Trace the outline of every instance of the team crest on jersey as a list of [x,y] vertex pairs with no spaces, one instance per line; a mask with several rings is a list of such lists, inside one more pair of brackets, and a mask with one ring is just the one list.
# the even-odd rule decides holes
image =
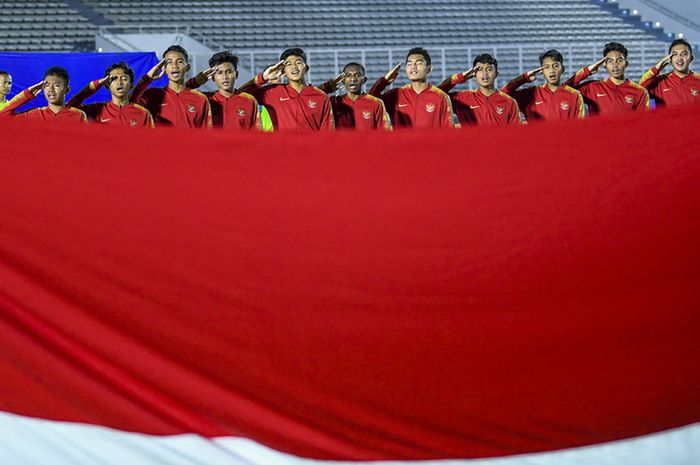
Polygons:
[[634,102],[634,98],[632,96],[628,95],[626,96],[625,97],[625,102],[628,104],[632,104]]
[[129,123],[131,127],[136,127],[138,123],[137,120],[133,119],[131,119],[130,118]]
[[362,117],[367,120],[371,118],[371,112],[369,111],[363,111],[362,113]]
[[187,109],[187,111],[191,113],[195,113],[196,109],[195,105],[193,104],[188,104]]
[[569,103],[565,101],[560,103],[560,108],[565,111],[569,109],[570,107]]
[[245,109],[241,108],[238,108],[237,111],[238,116],[242,118],[243,116],[244,118],[246,114]]
[[309,108],[313,109],[317,106],[317,102],[314,100],[309,100],[308,103]]
[[497,114],[501,115],[502,114],[504,113],[505,108],[501,106],[497,106],[495,109]]
[[697,96],[699,92],[698,89],[693,88],[690,92],[693,97]]
[[434,111],[435,109],[435,105],[433,104],[427,104],[425,108],[425,110],[429,113],[435,112]]

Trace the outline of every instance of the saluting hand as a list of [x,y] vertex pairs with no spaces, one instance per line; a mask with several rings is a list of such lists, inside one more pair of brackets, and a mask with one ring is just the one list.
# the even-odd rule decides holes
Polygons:
[[673,52],[660,60],[656,65],[657,70],[659,70],[659,71],[669,64],[673,56]]
[[214,75],[217,71],[219,67],[215,66],[200,72],[194,78],[197,84],[201,86],[201,85],[205,84],[208,80],[213,78]]
[[44,81],[42,79],[42,81],[27,88],[27,90],[35,96],[37,96],[41,91],[42,90],[44,85]]
[[534,82],[537,78],[537,74],[541,74],[543,71],[543,67],[539,67],[539,68],[534,69],[525,73],[525,75],[526,79],[530,82]]
[[603,57],[603,58],[588,67],[589,70],[591,74],[596,74],[601,66],[605,63],[606,63],[608,59],[607,57]]
[[262,76],[265,81],[271,81],[278,80],[282,75],[283,70],[284,66],[284,61],[280,61],[273,65],[272,65],[265,69]]
[[385,75],[385,80],[389,83],[393,83],[396,79],[398,75],[401,68],[401,64],[399,63],[393,68]]
[[147,72],[147,76],[152,80],[156,80],[161,78],[166,70],[164,70],[167,60],[168,59],[164,58],[159,61],[156,65]]

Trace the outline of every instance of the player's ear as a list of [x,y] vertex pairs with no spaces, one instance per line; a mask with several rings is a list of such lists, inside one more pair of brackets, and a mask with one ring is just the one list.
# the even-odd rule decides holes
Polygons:
[[238,79],[239,75],[239,71],[236,69],[234,74],[234,78],[237,79]]
[[368,78],[366,76],[362,76],[364,77],[361,80],[361,85],[364,85],[367,81]]
[[188,72],[191,68],[191,64],[188,63],[186,66],[185,71]]
[[432,71],[432,65],[431,65],[427,67],[427,74],[430,74]]
[[307,64],[305,64],[305,72],[308,72],[310,70],[310,66]]

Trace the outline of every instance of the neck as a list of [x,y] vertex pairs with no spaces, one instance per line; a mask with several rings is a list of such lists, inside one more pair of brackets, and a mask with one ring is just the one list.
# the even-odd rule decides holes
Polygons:
[[301,92],[306,85],[303,80],[301,81],[289,81],[289,86],[299,93],[300,92]]
[[231,91],[219,88],[218,91],[223,97],[228,98],[230,98],[233,94],[234,96],[235,89]]
[[561,87],[561,82],[559,81],[553,84],[547,82],[547,86],[550,90],[555,91]]
[[128,104],[128,98],[126,97],[118,97],[114,95],[112,95],[112,103],[117,106],[122,107]]
[[625,82],[625,77],[623,76],[620,78],[615,78],[611,76],[609,77],[610,81],[617,85],[619,85]]
[[65,106],[65,103],[57,104],[48,103],[48,107],[52,112],[57,113],[61,111]]
[[413,89],[416,93],[419,93],[423,91],[428,88],[429,84],[425,81],[413,81],[412,80],[411,85]]
[[346,93],[348,94],[346,94],[351,101],[354,101],[361,97],[362,94],[357,94],[349,92]]
[[6,94],[0,94],[0,102],[5,102],[6,100]]
[[691,73],[690,69],[689,69],[684,72],[678,71],[679,70],[674,70],[674,72],[678,77],[683,78],[687,76]]
[[491,94],[495,93],[495,87],[492,85],[488,87],[480,86],[479,88],[482,93],[483,94],[487,96],[491,95]]
[[168,84],[168,88],[176,92],[180,92],[186,89],[185,85],[184,80],[182,81],[176,81],[178,82],[173,81],[169,81]]

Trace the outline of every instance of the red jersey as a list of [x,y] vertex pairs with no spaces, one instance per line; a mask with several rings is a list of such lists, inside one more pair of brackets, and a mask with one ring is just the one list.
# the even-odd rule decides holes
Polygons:
[[36,121],[41,121],[55,123],[75,124],[77,125],[87,123],[87,117],[85,113],[78,109],[67,106],[63,107],[59,112],[55,113],[49,107],[35,108],[25,112],[15,114],[15,110],[35,98],[33,94],[27,90],[25,90],[14,97],[0,112],[0,117],[16,117],[25,118]]
[[686,76],[681,78],[675,72],[659,75],[659,70],[655,67],[653,67],[643,75],[640,81],[640,85],[646,89],[654,99],[657,107],[674,107],[689,104],[700,104],[700,76],[692,71]]
[[579,90],[583,96],[591,114],[609,114],[636,111],[650,111],[650,101],[648,92],[641,86],[628,80],[618,85],[614,83],[609,79],[581,82],[592,74],[586,66],[580,70],[565,83]]
[[[259,106],[257,101],[252,95],[236,89],[231,97],[226,97],[219,92],[202,92],[209,100],[211,108],[214,127],[235,130],[241,129],[246,130],[262,130],[259,111]],[[194,89],[200,86],[193,77],[185,84],[189,88]]]
[[354,101],[347,96],[347,94],[340,96],[334,96],[330,97],[336,128],[373,129],[392,130],[391,123],[383,102],[379,99],[371,95],[364,93]]
[[527,74],[524,74],[515,78],[502,88],[502,92],[515,98],[519,107],[525,114],[527,121],[554,120],[580,119],[585,117],[585,108],[581,93],[569,86],[563,85],[552,91],[546,83],[540,86],[532,86],[521,89],[517,89],[528,82]]
[[[476,90],[467,90],[449,93],[455,112],[461,125],[468,126],[478,125],[483,126],[502,126],[521,123],[519,107],[515,99],[500,91],[496,91],[487,97],[480,89]],[[449,91],[455,86],[466,81],[462,72],[454,75],[449,79],[440,84],[440,88],[445,91]]]
[[324,92],[313,86],[305,86],[299,93],[288,84],[279,84],[265,85],[261,73],[255,77],[254,83],[241,89],[252,93],[259,103],[265,106],[268,111],[275,130],[310,131],[334,130],[335,125],[330,100]]
[[386,78],[382,77],[375,82],[369,92],[370,95],[381,98],[395,128],[443,128],[454,127],[452,105],[446,93],[431,84],[424,90],[417,94],[410,83],[400,88],[392,89],[382,94],[382,92],[389,84]]
[[148,88],[152,80],[147,76],[143,76],[132,92],[130,100],[145,107],[154,118],[156,126],[167,126],[197,128],[212,128],[212,116],[209,101],[206,96],[195,90],[185,89],[178,93],[168,87],[160,88]]
[[110,101],[108,102],[85,104],[81,103],[98,91],[101,85],[99,80],[95,80],[70,99],[66,106],[77,108],[85,112],[89,120],[96,124],[119,125],[129,127],[145,127],[154,128],[154,121],[152,115],[143,107],[137,104],[129,103],[123,106],[119,106]]

